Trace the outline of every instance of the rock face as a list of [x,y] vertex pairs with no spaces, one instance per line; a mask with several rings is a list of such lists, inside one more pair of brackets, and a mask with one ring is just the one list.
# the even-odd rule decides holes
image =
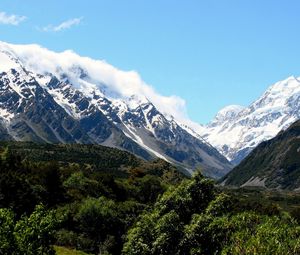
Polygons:
[[180,166],[187,173],[191,173],[197,168],[201,167],[205,175],[218,178],[226,174],[233,166],[217,150],[190,129],[184,127],[173,118],[161,113],[153,103],[140,93],[127,96],[121,95],[118,90],[119,83],[117,75],[106,75],[113,67],[105,63],[81,57],[71,52],[55,53],[35,45],[13,45],[5,43],[0,43],[0,140],[31,141],[53,143],[92,143],[115,147],[131,152],[145,159],[158,157]]
[[278,132],[287,128],[294,122],[300,118],[300,80],[294,77],[289,77],[288,79],[278,82],[272,86],[257,100],[248,107],[234,106],[229,106],[221,110],[216,116],[199,134],[216,148],[234,164],[238,164],[243,159],[260,143],[274,137]]
[[276,137],[270,140],[263,142],[259,145],[236,167],[220,181],[223,185],[246,186],[260,186],[269,188],[284,189],[300,189],[300,119],[284,131],[281,131]]

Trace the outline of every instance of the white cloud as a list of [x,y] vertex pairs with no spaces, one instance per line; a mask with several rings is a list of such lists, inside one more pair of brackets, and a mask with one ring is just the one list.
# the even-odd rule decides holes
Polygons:
[[[84,92],[89,93],[96,87],[102,91],[105,90],[105,94],[111,99],[122,99],[126,100],[133,95],[142,99],[147,98],[163,113],[173,117],[181,123],[191,124],[193,123],[188,117],[186,111],[186,105],[185,100],[175,95],[167,96],[161,95],[151,86],[144,82],[136,71],[122,71],[102,60],[96,60],[86,57],[82,57],[70,50],[58,53],[45,49],[38,45],[13,45],[7,44],[16,54],[22,61],[26,68],[37,73],[52,73],[58,77],[63,74],[67,74],[75,86]],[[79,68],[85,71],[88,75],[89,79],[85,79],[82,83],[78,82],[80,73],[78,71]],[[197,125],[193,127],[199,127]]]
[[20,16],[13,14],[10,15],[4,12],[0,12],[0,24],[13,25],[17,26],[18,25],[22,22],[26,20],[28,18],[25,16]]
[[51,25],[45,26],[47,27],[42,28],[42,30],[47,32],[50,31],[54,32],[58,32],[71,28],[72,26],[79,25],[81,22],[83,18],[81,16],[80,18],[76,18],[67,20],[56,26]]

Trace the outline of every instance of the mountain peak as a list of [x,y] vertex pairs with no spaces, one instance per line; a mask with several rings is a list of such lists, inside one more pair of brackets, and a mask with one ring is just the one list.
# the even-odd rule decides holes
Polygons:
[[6,131],[12,139],[56,143],[94,143],[127,150],[143,158],[148,159],[159,157],[178,165],[190,173],[194,169],[200,167],[204,170],[206,175],[217,178],[228,172],[232,165],[216,150],[189,129],[184,129],[177,123],[176,118],[168,120],[166,112],[173,116],[172,106],[177,111],[183,103],[176,97],[165,97],[158,94],[148,85],[144,83],[135,71],[122,71],[103,61],[82,57],[71,51],[65,51],[59,54],[36,45],[15,45],[0,43],[0,125],[4,122]]
[[217,113],[215,117],[209,124],[209,126],[215,125],[219,123],[222,123],[226,121],[234,119],[239,113],[245,109],[245,107],[244,106],[236,105],[230,105],[223,108]]
[[220,116],[235,115],[242,111],[242,110],[246,108],[245,107],[240,105],[231,105],[227,106],[223,108],[218,112],[217,116]]
[[[300,92],[300,80],[298,80],[295,76],[291,76],[286,79],[278,82],[271,86],[271,87],[266,91],[274,94],[279,93],[292,93],[296,90],[299,90]],[[281,94],[281,96],[285,96],[285,94]]]
[[30,72],[45,75],[50,73],[59,78],[63,77],[71,82],[74,87],[87,95],[92,95],[93,91],[98,90],[107,98],[111,100],[119,99],[127,101],[133,95],[141,97],[144,96],[155,105],[158,110],[169,115],[173,115],[177,119],[188,118],[186,115],[182,116],[185,111],[185,107],[184,100],[179,97],[173,96],[166,96],[158,94],[153,87],[143,81],[138,72],[131,70],[121,70],[108,63],[104,60],[89,58],[91,57],[81,56],[71,50],[66,50],[62,52],[54,52],[36,44],[20,45],[6,43],[2,42],[0,45],[0,51],[8,51],[17,57],[25,68]]
[[300,82],[295,76],[291,76],[286,79],[278,82],[268,88],[265,93],[252,104],[245,108],[238,106],[229,106],[224,108],[218,113],[213,121],[207,126],[205,131],[199,134],[205,138],[223,154],[230,160],[235,163],[239,163],[250,151],[260,143],[273,137],[280,131],[288,127],[291,123],[300,118]]

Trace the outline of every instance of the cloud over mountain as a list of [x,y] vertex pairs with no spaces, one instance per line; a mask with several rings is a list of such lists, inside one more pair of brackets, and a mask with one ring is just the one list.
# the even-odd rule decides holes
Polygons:
[[[182,122],[187,122],[189,121],[186,114],[185,100],[175,95],[167,96],[161,95],[151,86],[142,80],[137,71],[123,71],[113,66],[102,60],[95,60],[88,57],[82,57],[70,50],[58,53],[46,49],[38,45],[14,45],[12,50],[17,54],[28,68],[37,73],[45,73],[50,72],[58,76],[65,74],[68,74],[69,77],[73,77],[72,82],[77,86],[83,88],[83,92],[90,93],[94,85],[106,90],[106,94],[113,98],[128,98],[134,95],[142,100],[146,97],[148,99],[155,104],[158,109],[169,116],[172,116]],[[84,73],[85,71],[90,78],[89,82],[83,82],[79,84],[78,77]],[[8,43],[6,47],[10,47]],[[102,87],[104,83],[106,87]]]

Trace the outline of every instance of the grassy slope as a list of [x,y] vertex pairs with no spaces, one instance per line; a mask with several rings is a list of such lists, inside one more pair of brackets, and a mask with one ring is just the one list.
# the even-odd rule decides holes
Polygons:
[[86,253],[81,251],[65,248],[67,247],[54,246],[54,248],[56,252],[57,255],[89,255]]

